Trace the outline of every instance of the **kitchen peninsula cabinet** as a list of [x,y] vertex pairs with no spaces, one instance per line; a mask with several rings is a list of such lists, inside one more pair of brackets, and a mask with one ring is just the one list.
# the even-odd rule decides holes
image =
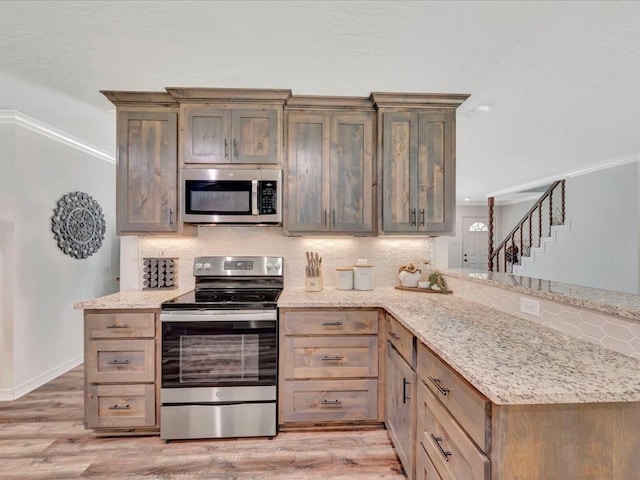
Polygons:
[[84,316],[85,328],[85,420],[86,426],[101,434],[148,433],[159,433],[159,387],[160,383],[158,366],[159,344],[159,310],[152,309],[122,310],[85,310]]
[[378,136],[379,150],[381,154],[378,170],[378,175],[381,187],[378,204],[381,215],[380,230],[385,233],[440,235],[453,234],[455,221],[455,110],[469,95],[460,95],[372,93],[371,98],[378,110],[378,123],[381,127]]
[[283,428],[379,422],[381,405],[378,399],[379,392],[378,331],[378,310],[347,309],[343,310],[326,309],[281,310],[280,322],[279,411],[279,424]]
[[373,231],[373,208],[374,130],[375,120],[373,106],[368,98],[315,97],[293,96],[286,107],[287,140],[285,218],[285,229],[289,234],[324,233],[371,235]]
[[415,359],[415,337],[391,316],[387,314],[386,319],[387,361],[386,410],[386,419],[385,424],[407,476],[410,480],[414,479],[414,459],[416,428],[416,382]]
[[174,99],[166,93],[118,92],[101,91],[117,108],[117,170],[116,193],[116,226],[118,235],[157,234],[181,233],[182,227],[178,219],[178,189],[177,134],[178,106]]
[[201,168],[203,164],[253,164],[276,165],[281,163],[283,136],[283,106],[291,94],[290,90],[192,88],[168,88],[167,90],[180,104],[179,140],[180,164],[188,167],[191,163]]

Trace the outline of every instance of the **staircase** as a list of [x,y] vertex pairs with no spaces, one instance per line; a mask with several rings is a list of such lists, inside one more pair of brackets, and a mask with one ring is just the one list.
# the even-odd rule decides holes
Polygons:
[[569,228],[565,224],[565,180],[558,180],[551,185],[498,246],[497,248],[493,249],[493,237],[494,197],[488,198],[489,216],[489,256],[488,267],[489,271],[512,273],[521,273],[526,270],[526,264],[534,259],[536,254],[545,251],[545,245],[551,242],[555,242],[557,230]]
[[550,236],[546,236],[541,238],[540,246],[530,248],[528,256],[523,255],[519,257],[519,262],[512,265],[512,273],[515,275],[522,275],[527,269],[527,265],[535,261],[536,255],[544,254],[549,244],[557,242],[557,232],[570,229],[570,222],[565,221],[564,225],[552,225]]

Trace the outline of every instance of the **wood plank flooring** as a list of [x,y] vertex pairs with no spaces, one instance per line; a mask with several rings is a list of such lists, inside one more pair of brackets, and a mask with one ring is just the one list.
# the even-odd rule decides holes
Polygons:
[[281,432],[273,440],[254,439],[192,440],[166,443],[157,436],[112,438],[98,437],[91,431],[84,428],[83,420],[82,367],[78,367],[13,402],[0,402],[0,479],[63,479],[86,478],[181,480],[185,479],[251,479],[260,480],[283,479],[335,480],[405,479],[386,430]]

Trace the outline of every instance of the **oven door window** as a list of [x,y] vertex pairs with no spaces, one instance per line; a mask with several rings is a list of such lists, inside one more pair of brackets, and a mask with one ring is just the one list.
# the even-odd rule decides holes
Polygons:
[[260,337],[256,334],[189,335],[180,336],[180,353],[179,380],[181,384],[197,384],[213,382],[234,382],[255,381],[259,380],[259,351]]
[[242,181],[238,180],[228,181],[221,180],[217,181],[195,181],[187,180],[186,183],[185,209],[187,214],[222,214],[251,215],[252,209],[251,201],[252,191],[252,185],[251,181]]
[[273,385],[276,380],[277,344],[276,325],[274,321],[243,322],[166,322],[162,323],[162,388],[261,385]]

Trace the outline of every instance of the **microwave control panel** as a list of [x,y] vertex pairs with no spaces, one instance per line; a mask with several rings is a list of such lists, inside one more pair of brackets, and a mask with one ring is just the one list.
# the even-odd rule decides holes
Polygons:
[[260,185],[259,192],[260,190],[259,202],[259,206],[261,214],[277,214],[277,182],[273,181],[260,181]]

